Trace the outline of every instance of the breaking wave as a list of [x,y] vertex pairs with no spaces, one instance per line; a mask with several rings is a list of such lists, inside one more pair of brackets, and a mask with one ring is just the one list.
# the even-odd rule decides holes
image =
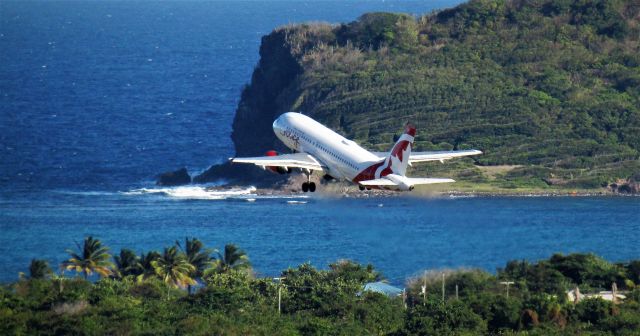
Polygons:
[[255,198],[256,188],[252,186],[245,188],[227,188],[223,189],[217,188],[209,188],[197,186],[182,186],[184,187],[164,188],[145,188],[135,189],[121,193],[125,195],[136,195],[159,194],[175,198],[184,199],[217,200],[222,200],[230,198]]
[[181,186],[179,187],[147,188],[141,188],[123,192],[119,194],[130,196],[145,195],[158,195],[178,199],[209,200],[232,200],[237,199],[249,202],[254,202],[259,199],[305,199],[310,196],[304,195],[272,193],[266,194],[262,193],[258,193],[255,186],[229,188],[198,186]]

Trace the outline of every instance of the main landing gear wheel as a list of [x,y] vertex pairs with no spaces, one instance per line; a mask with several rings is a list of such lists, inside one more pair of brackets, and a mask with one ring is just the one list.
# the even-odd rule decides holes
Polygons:
[[315,192],[316,188],[316,184],[313,182],[304,182],[302,185],[302,191],[305,192]]
[[366,188],[362,185],[359,185],[359,189],[360,191],[364,191],[365,189]]
[[302,183],[302,191],[305,192],[315,192],[316,188],[316,184],[313,182],[311,182],[311,177],[312,171],[310,170],[306,170],[305,173],[307,178],[307,182]]

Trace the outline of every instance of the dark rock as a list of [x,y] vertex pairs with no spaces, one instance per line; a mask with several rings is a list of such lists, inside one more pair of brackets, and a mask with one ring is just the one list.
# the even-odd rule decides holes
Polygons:
[[251,184],[257,187],[270,187],[282,183],[287,180],[288,175],[276,174],[262,169],[254,165],[248,164],[232,164],[230,161],[222,164],[214,165],[199,175],[193,177],[193,183],[222,182],[229,184]]
[[632,178],[626,179],[619,179],[615,182],[609,185],[609,190],[613,192],[624,194],[640,194],[640,182],[637,181],[635,176],[630,177]]
[[633,191],[631,187],[629,184],[621,184],[617,189],[618,192],[621,193],[633,193],[634,189]]
[[184,167],[176,171],[163,173],[159,175],[156,184],[163,186],[171,186],[182,185],[191,183],[191,178],[186,168]]

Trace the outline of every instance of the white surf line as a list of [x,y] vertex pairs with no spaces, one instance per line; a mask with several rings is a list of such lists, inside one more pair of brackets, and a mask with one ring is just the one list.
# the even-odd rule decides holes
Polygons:
[[134,196],[155,194],[167,196],[171,198],[182,199],[211,200],[216,200],[235,199],[244,200],[248,202],[254,202],[260,199],[308,199],[309,195],[298,195],[290,194],[280,195],[276,194],[262,195],[256,193],[257,189],[253,186],[242,188],[234,188],[224,189],[199,186],[181,186],[177,187],[141,188],[119,193],[121,194]]
[[180,186],[182,187],[164,188],[144,188],[136,189],[126,192],[122,192],[122,194],[127,195],[161,194],[166,195],[170,197],[184,199],[195,199],[218,200],[225,199],[233,197],[255,195],[256,188],[252,186],[247,188],[239,189],[240,188],[230,189],[209,189],[198,186]]

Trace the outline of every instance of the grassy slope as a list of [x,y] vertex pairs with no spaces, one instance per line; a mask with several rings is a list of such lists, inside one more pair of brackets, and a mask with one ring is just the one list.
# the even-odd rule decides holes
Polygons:
[[[480,148],[486,153],[482,156],[443,165],[429,164],[417,166],[412,173],[451,176],[463,182],[457,186],[480,184],[500,189],[599,188],[618,179],[640,174],[640,85],[639,8],[631,1],[583,1],[575,2],[538,0],[534,1],[473,1],[451,9],[417,18],[399,14],[379,13],[366,14],[357,21],[337,26],[317,24],[283,27],[272,34],[285,35],[286,47],[302,68],[276,94],[272,113],[293,110],[302,111],[371,149],[388,151],[405,122],[411,121],[419,127],[415,150]],[[263,99],[245,93],[238,112],[257,116],[262,112],[251,99]],[[256,82],[256,75],[270,69],[259,66],[247,91],[255,92],[257,87],[268,85],[267,78]],[[516,169],[490,174],[481,166],[520,165]]]

